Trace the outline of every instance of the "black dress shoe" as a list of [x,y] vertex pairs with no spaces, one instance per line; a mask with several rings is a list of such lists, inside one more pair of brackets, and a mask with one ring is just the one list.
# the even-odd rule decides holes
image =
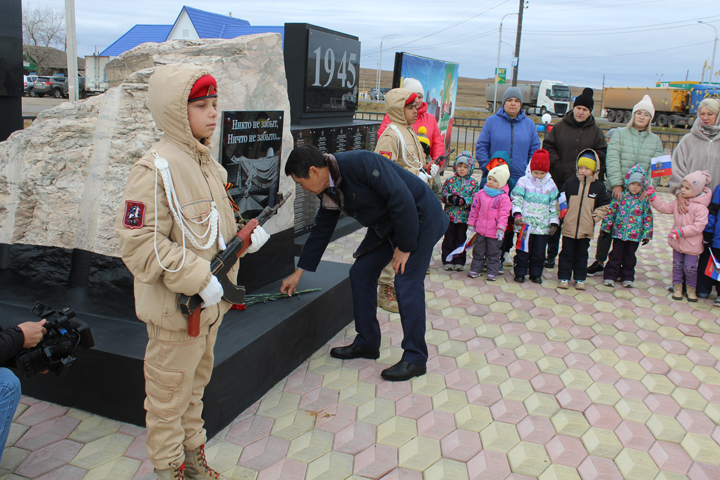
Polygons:
[[549,259],[544,262],[544,268],[549,269],[555,268],[555,260],[553,259],[551,260]]
[[514,281],[518,283],[524,283],[525,281],[525,276],[523,275],[517,275],[514,277]]
[[347,346],[331,348],[330,355],[335,358],[342,359],[353,359],[357,358],[378,359],[380,355],[378,350],[363,349],[352,344]]
[[425,375],[427,371],[426,365],[416,365],[402,360],[390,368],[384,370],[380,375],[385,379],[391,381],[405,381],[417,376]]
[[531,283],[532,282],[537,284],[541,284],[542,282],[542,277],[538,276],[530,276]]

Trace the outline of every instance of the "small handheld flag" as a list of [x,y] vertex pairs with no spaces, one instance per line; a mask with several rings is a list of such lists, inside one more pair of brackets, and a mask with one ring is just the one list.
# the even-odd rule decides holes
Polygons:
[[708,260],[707,266],[705,270],[705,275],[715,280],[720,280],[720,264],[714,256],[710,248],[710,257]]
[[446,257],[446,261],[450,262],[456,257],[465,251],[471,249],[477,242],[477,233],[471,238],[467,239],[462,245],[454,250]]
[[657,157],[651,159],[651,177],[653,178],[667,176],[672,175],[671,157],[670,155],[665,155]]
[[563,219],[565,215],[566,215],[568,211],[568,207],[565,193],[563,192],[559,195],[558,199],[559,215],[560,219]]
[[529,252],[528,224],[523,223],[518,233],[518,237],[516,243],[516,249],[522,251],[530,253]]

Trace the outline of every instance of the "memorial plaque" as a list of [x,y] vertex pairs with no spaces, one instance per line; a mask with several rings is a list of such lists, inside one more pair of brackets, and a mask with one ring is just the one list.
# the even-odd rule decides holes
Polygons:
[[279,186],[283,123],[283,111],[236,111],[223,113],[221,161],[228,173],[228,182],[234,184],[227,192],[239,208],[241,215],[247,220],[256,217],[266,206],[275,207]]
[[[314,145],[324,153],[337,153],[354,150],[374,150],[377,139],[378,124],[367,124],[362,125],[342,126],[319,128],[306,128],[296,129],[292,131],[295,147],[302,145]],[[294,205],[295,211],[295,234],[300,234],[309,229],[314,223],[314,218],[319,207],[319,200],[313,193],[304,191],[297,185]]]

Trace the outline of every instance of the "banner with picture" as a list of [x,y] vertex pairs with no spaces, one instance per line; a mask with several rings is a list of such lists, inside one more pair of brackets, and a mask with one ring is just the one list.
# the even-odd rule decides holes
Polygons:
[[396,53],[393,87],[402,87],[404,78],[415,78],[423,85],[424,93],[424,100],[428,105],[428,113],[435,116],[445,144],[445,151],[448,151],[451,141],[452,125],[457,95],[459,64],[418,56],[402,52]]

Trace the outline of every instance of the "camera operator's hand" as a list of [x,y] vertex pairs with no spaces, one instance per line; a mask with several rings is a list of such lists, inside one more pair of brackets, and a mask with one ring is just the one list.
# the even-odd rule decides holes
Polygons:
[[22,331],[24,335],[24,341],[23,348],[31,348],[37,345],[47,333],[46,329],[44,327],[46,320],[43,319],[39,322],[27,322],[17,325]]

